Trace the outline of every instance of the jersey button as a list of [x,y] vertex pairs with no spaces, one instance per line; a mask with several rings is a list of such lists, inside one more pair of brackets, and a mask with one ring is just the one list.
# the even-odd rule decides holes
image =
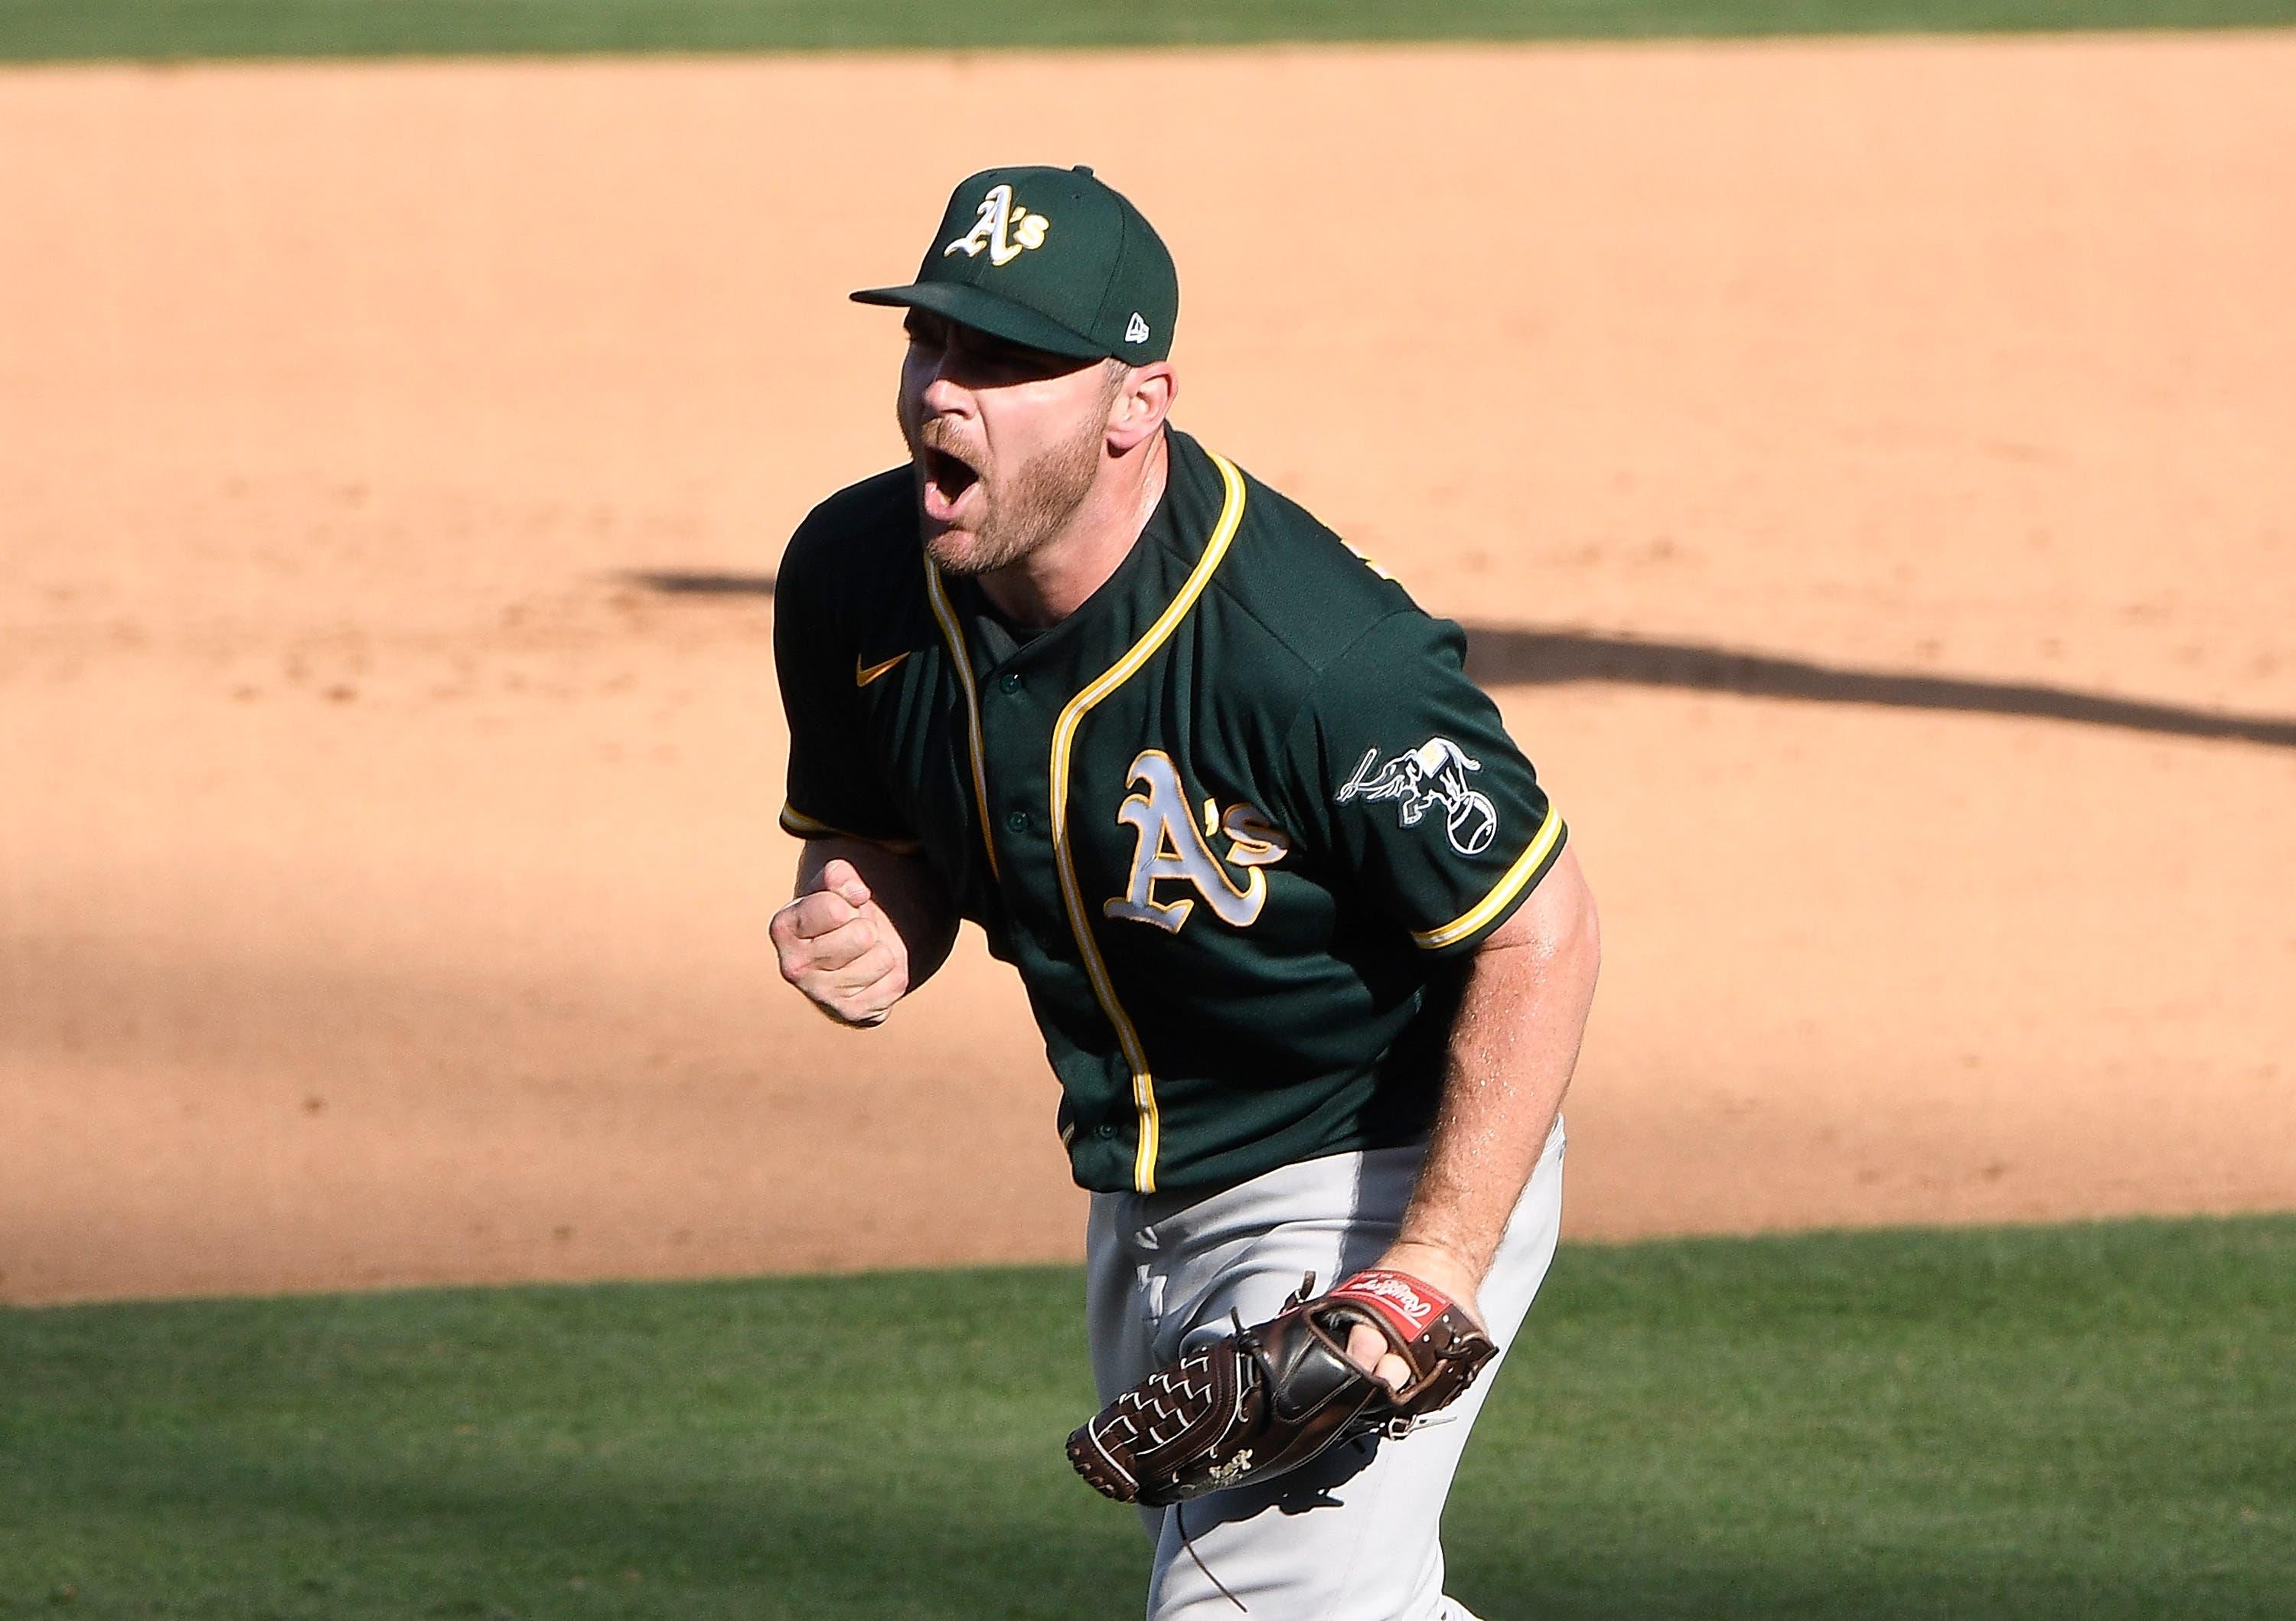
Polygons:
[[1013,833],[1024,833],[1029,830],[1030,819],[1027,811],[1016,809],[1009,812],[1005,819],[1005,825],[1008,831]]
[[1008,671],[1000,677],[999,685],[1001,691],[1008,695],[1019,692],[1024,684],[1023,675],[1018,671]]

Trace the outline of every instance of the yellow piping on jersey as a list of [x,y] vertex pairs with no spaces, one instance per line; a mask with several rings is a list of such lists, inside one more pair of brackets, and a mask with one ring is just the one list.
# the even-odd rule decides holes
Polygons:
[[855,832],[807,815],[785,803],[777,818],[783,830],[800,839],[839,837],[873,844],[898,854],[913,854],[922,847],[917,840],[878,837]]
[[1160,1140],[1160,1122],[1152,1075],[1137,1031],[1116,996],[1075,876],[1066,830],[1068,781],[1073,740],[1085,714],[1128,680],[1167,639],[1204,590],[1234,538],[1245,505],[1245,486],[1234,465],[1215,453],[1207,452],[1221,476],[1226,490],[1223,508],[1201,557],[1176,596],[1132,648],[1114,665],[1070,700],[1058,717],[1053,733],[1050,775],[1052,831],[1056,868],[1071,928],[1097,1000],[1114,1028],[1133,1077],[1134,1097],[1139,1122],[1134,1182],[1136,1192],[1153,1192]]
[[1562,835],[1565,827],[1555,807],[1550,803],[1544,821],[1527,849],[1475,906],[1452,921],[1425,931],[1414,931],[1412,937],[1423,949],[1439,949],[1473,934],[1505,907],[1520,892]]
[[968,726],[971,772],[982,840],[992,879],[1002,880],[992,838],[985,787],[984,749],[978,693],[964,638],[945,592],[937,568],[928,557],[923,565],[930,602],[948,648],[965,702]]

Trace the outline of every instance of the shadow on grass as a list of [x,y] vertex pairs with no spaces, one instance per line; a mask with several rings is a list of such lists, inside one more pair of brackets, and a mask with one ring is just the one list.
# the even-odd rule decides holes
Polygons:
[[966,1451],[900,1455],[901,1482],[840,1453],[812,1464],[775,1450],[786,1471],[761,1477],[729,1459],[722,1472],[568,1458],[563,1468],[447,1467],[376,1470],[304,1466],[291,1477],[270,1473],[257,1458],[210,1455],[198,1478],[119,1483],[80,1508],[148,1538],[154,1556],[141,1572],[116,1549],[74,1584],[92,1601],[111,1584],[121,1598],[182,1588],[184,1568],[234,1572],[204,1594],[206,1607],[169,1612],[241,1618],[262,1608],[295,1616],[613,1614],[801,1618],[1011,1617],[1032,1620],[1136,1612],[1149,1551],[1134,1518],[1094,1500],[1070,1478],[1060,1485],[1084,1499],[1063,1513],[1006,1470],[982,1476]]
[[[925,1451],[899,1460],[911,1482],[866,1478],[849,1457],[777,1477],[701,1479],[684,1469],[584,1468],[432,1478],[422,1470],[269,1478],[257,1460],[211,1458],[209,1480],[107,1494],[102,1510],[172,1545],[146,1574],[113,1557],[72,1583],[86,1599],[182,1589],[184,1567],[241,1573],[166,1613],[201,1617],[555,1616],[754,1617],[791,1621],[916,1621],[949,1617],[1046,1621],[1138,1615],[1148,1550],[1130,1513],[1091,1499],[1073,1479],[1040,1482],[967,1454]],[[1577,1478],[1564,1466],[1551,1479],[1500,1481],[1486,1468],[1462,1480],[1447,1522],[1451,1590],[1487,1621],[1816,1617],[2284,1617],[2287,1590],[2246,1590],[2237,1573],[2168,1556],[2134,1560],[2108,1535],[2026,1552],[1940,1505],[1919,1525],[1879,1525],[1856,1506],[1797,1502],[1798,1527],[1717,1498],[1703,1517],[1662,1493],[1639,1503],[1613,1479]],[[1750,1493],[1764,1508],[1775,1487],[1754,1459]]]

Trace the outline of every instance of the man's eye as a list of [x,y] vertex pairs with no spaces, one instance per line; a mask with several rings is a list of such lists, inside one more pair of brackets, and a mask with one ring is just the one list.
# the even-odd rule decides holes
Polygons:
[[1048,375],[1060,368],[1056,358],[1040,351],[1001,346],[987,357],[988,364],[1001,374],[1030,377]]

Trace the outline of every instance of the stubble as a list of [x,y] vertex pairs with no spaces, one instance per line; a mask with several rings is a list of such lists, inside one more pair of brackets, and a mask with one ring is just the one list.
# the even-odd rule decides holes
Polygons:
[[[1085,501],[1098,473],[1107,422],[1107,412],[1128,369],[1111,364],[1097,407],[1079,419],[1073,433],[1010,472],[983,482],[986,511],[977,528],[964,532],[967,543],[950,544],[959,531],[946,531],[926,541],[927,553],[945,573],[972,577],[1009,567],[1042,547],[1062,531]],[[921,424],[918,438],[927,447],[958,454],[967,447],[936,418]]]

